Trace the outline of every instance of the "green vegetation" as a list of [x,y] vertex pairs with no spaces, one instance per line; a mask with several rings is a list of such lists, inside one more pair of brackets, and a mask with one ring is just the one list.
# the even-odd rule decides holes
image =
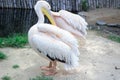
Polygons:
[[5,80],[11,80],[11,77],[6,75],[7,76],[4,76],[0,79]]
[[82,10],[87,11],[88,9],[87,0],[82,0]]
[[108,38],[109,39],[116,42],[120,43],[120,36],[113,35],[109,35]]
[[53,78],[52,77],[44,76],[36,76],[36,78],[29,79],[32,80],[53,80]]
[[20,67],[19,66],[19,65],[16,64],[16,65],[11,66],[15,69]]
[[20,47],[24,47],[28,42],[27,35],[25,34],[13,34],[15,35],[11,35],[9,36],[4,38],[0,38],[0,48],[5,47],[15,47],[19,48]]
[[7,57],[4,53],[0,51],[0,60],[6,59]]
[[116,42],[120,43],[120,35],[115,34],[111,32],[112,33],[108,32],[110,33],[104,33],[106,32],[95,30],[98,32],[96,32],[98,36],[101,36],[108,39],[113,41]]

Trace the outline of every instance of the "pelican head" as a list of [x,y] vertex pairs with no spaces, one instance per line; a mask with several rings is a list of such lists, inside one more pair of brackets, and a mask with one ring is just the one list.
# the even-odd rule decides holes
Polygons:
[[43,0],[39,0],[38,2],[37,0],[37,4],[36,2],[35,8],[40,7],[42,7],[50,10],[51,8],[51,7],[48,2],[47,2]]
[[47,2],[43,0],[39,0],[39,2],[38,0],[34,7],[35,10],[38,16],[38,18],[43,18],[42,22],[43,20],[44,22],[44,18],[42,16],[43,14],[47,16],[47,17],[51,23],[51,24],[56,25],[54,20],[50,12],[51,8],[51,7],[48,2]]

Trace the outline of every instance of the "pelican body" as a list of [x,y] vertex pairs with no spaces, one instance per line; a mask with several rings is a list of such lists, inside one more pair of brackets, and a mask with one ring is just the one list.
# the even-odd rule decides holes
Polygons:
[[76,14],[74,14],[65,10],[60,10],[59,12],[55,12],[51,11],[51,13],[55,22],[57,26],[61,28],[70,32],[71,33],[80,40],[80,43],[83,44],[85,43],[85,37],[87,33],[86,29],[87,31],[87,26],[88,24],[85,20],[85,19],[80,16]]
[[[64,66],[65,70],[71,70],[76,68],[79,67],[79,59],[78,55],[80,54],[78,48],[78,42],[76,38],[69,32],[58,27],[55,22],[51,14],[50,10],[51,8],[49,4],[45,1],[41,0],[42,1],[38,1],[35,5],[34,8],[36,13],[38,17],[38,22],[30,28],[30,29],[28,33],[28,38],[30,46],[41,56],[48,60],[52,63],[48,68],[52,68],[56,69],[56,61],[63,63],[64,63]],[[46,15],[50,21],[52,23],[50,24],[44,23],[44,15]],[[46,75],[52,75],[56,73],[54,70],[53,71],[49,71],[44,74]]]

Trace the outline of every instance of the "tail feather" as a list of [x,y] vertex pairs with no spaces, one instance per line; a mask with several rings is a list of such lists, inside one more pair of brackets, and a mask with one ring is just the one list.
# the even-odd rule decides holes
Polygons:
[[79,67],[79,57],[77,55],[73,54],[70,56],[70,57],[69,61],[65,63],[64,67],[66,71],[75,69]]

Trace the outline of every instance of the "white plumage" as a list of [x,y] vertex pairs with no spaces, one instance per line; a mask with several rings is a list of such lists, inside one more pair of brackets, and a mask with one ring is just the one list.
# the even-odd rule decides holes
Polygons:
[[65,68],[66,70],[70,70],[75,68],[79,66],[78,60],[79,61],[78,55],[80,54],[78,48],[78,43],[75,37],[69,32],[62,29],[58,28],[58,26],[56,26],[49,24],[45,24],[44,21],[44,16],[43,14],[47,15],[47,16],[51,22],[52,23],[54,24],[54,19],[53,21],[52,17],[49,12],[50,8],[49,4],[45,1],[38,1],[35,6],[35,10],[38,17],[38,22],[30,28],[29,33],[28,31],[28,36],[29,42],[31,46],[38,54],[51,61],[57,61],[61,62],[65,64]]
[[60,10],[59,12],[55,12],[51,11],[52,14],[55,21],[57,25],[57,26],[70,32],[74,35],[78,37],[79,38],[83,38],[84,40],[86,33],[87,35],[87,30],[86,32],[87,28],[87,24],[88,25],[84,18],[83,18],[80,16],[72,13],[65,10]]
[[[38,54],[41,55],[45,57],[50,60],[47,56],[48,55],[53,59],[55,59],[57,61],[62,60],[60,61],[65,61],[65,65],[68,66],[64,68],[67,70],[69,70],[73,68],[78,67],[79,63],[78,62],[79,58],[78,57],[79,53],[77,39],[76,41],[75,37],[68,32],[57,27],[49,24],[41,24],[37,25],[34,25],[29,31],[29,36],[30,34],[29,40],[31,41],[29,41],[32,47],[38,52],[42,51],[41,52],[41,53]],[[36,27],[36,31],[35,29]]]

